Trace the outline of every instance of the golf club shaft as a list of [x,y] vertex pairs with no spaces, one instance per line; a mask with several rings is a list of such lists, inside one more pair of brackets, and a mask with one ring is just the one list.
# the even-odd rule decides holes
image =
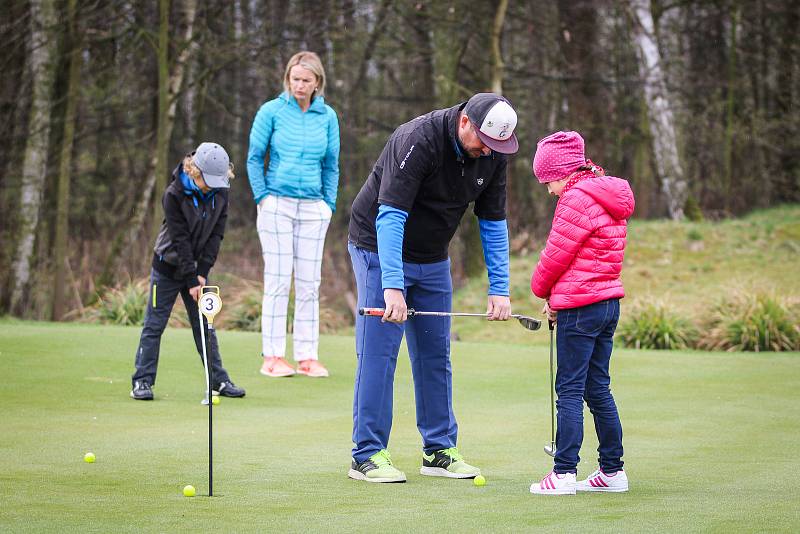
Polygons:
[[555,420],[554,385],[554,359],[553,355],[554,333],[554,322],[549,320],[548,324],[550,332],[550,359],[549,363],[550,385],[550,397],[551,419],[551,445],[550,449],[554,456],[555,453]]
[[[477,317],[489,317],[489,313],[476,313],[454,312],[426,311],[417,311],[411,308],[406,311],[409,317],[418,316],[454,316]],[[372,316],[383,316],[385,312],[385,308],[359,308],[359,315]],[[517,314],[511,314],[509,317],[518,319],[525,316]]]

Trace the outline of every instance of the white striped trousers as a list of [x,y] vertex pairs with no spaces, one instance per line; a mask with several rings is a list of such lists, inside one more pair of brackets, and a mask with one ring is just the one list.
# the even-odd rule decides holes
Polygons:
[[332,213],[328,205],[322,200],[300,199],[269,195],[258,204],[257,228],[264,262],[264,290],[262,306],[262,355],[285,357],[287,313],[292,277],[294,272],[295,300],[293,331],[294,360],[318,359],[319,325],[319,292],[324,241]]

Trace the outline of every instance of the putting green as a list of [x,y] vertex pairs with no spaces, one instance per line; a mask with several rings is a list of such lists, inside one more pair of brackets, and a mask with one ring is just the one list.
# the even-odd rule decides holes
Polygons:
[[[455,409],[460,425],[459,446],[466,459],[482,468],[488,484],[477,488],[470,482],[420,476],[420,439],[415,427],[413,393],[407,356],[401,355],[396,378],[394,430],[389,448],[397,466],[408,474],[408,484],[376,485],[348,480],[354,352],[352,337],[323,336],[321,350],[332,376],[328,379],[270,379],[259,375],[259,334],[220,331],[224,361],[235,382],[248,390],[246,399],[225,399],[215,410],[215,498],[207,499],[207,411],[200,405],[205,381],[188,330],[168,329],[163,342],[155,402],[136,402],[127,397],[138,328],[0,321],[0,374],[3,378],[3,429],[0,447],[0,531],[165,532],[212,529],[239,532],[290,531],[506,531],[544,530],[605,532],[668,531],[797,531],[800,469],[796,460],[800,452],[800,354],[617,351],[612,361],[613,392],[622,410],[630,493],[549,497],[529,495],[528,485],[548,472],[552,460],[541,451],[550,438],[546,329],[532,334],[533,345],[453,343]],[[594,470],[596,441],[589,421],[578,475]],[[182,488],[190,483],[198,489],[196,498],[183,497]],[[97,455],[95,464],[82,461],[88,450]]]

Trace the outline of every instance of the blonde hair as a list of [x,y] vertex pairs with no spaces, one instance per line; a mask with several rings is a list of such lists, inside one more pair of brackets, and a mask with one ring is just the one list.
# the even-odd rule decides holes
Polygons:
[[308,51],[302,51],[297,53],[288,61],[285,72],[283,81],[284,87],[287,93],[291,93],[291,90],[289,81],[291,69],[295,66],[301,66],[312,72],[316,77],[318,84],[313,96],[323,96],[326,83],[326,79],[325,72],[320,59],[316,53]]
[[[184,157],[182,164],[184,172],[185,172],[196,182],[202,179],[202,175],[200,169],[195,165],[192,154],[189,154]],[[233,171],[234,167],[232,162],[230,162],[227,176],[229,180],[233,180],[236,177]]]

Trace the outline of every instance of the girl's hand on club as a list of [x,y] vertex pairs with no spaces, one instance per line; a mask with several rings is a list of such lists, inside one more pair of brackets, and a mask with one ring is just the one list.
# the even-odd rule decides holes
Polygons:
[[488,320],[492,321],[495,320],[508,320],[511,313],[511,307],[509,296],[492,295],[488,295],[487,312]]
[[190,294],[196,303],[201,295],[202,287],[206,285],[206,278],[202,276],[198,275],[197,277],[199,285],[189,289]]
[[384,292],[385,310],[382,318],[382,322],[386,322],[401,323],[407,320],[407,306],[402,289],[398,289],[386,288]]
[[201,292],[202,285],[198,285],[189,289],[190,296],[193,298],[196,303],[199,299]]
[[549,301],[545,301],[545,304],[543,308],[542,313],[546,315],[548,320],[548,321],[555,322],[557,317],[557,311],[553,310],[549,307]]

